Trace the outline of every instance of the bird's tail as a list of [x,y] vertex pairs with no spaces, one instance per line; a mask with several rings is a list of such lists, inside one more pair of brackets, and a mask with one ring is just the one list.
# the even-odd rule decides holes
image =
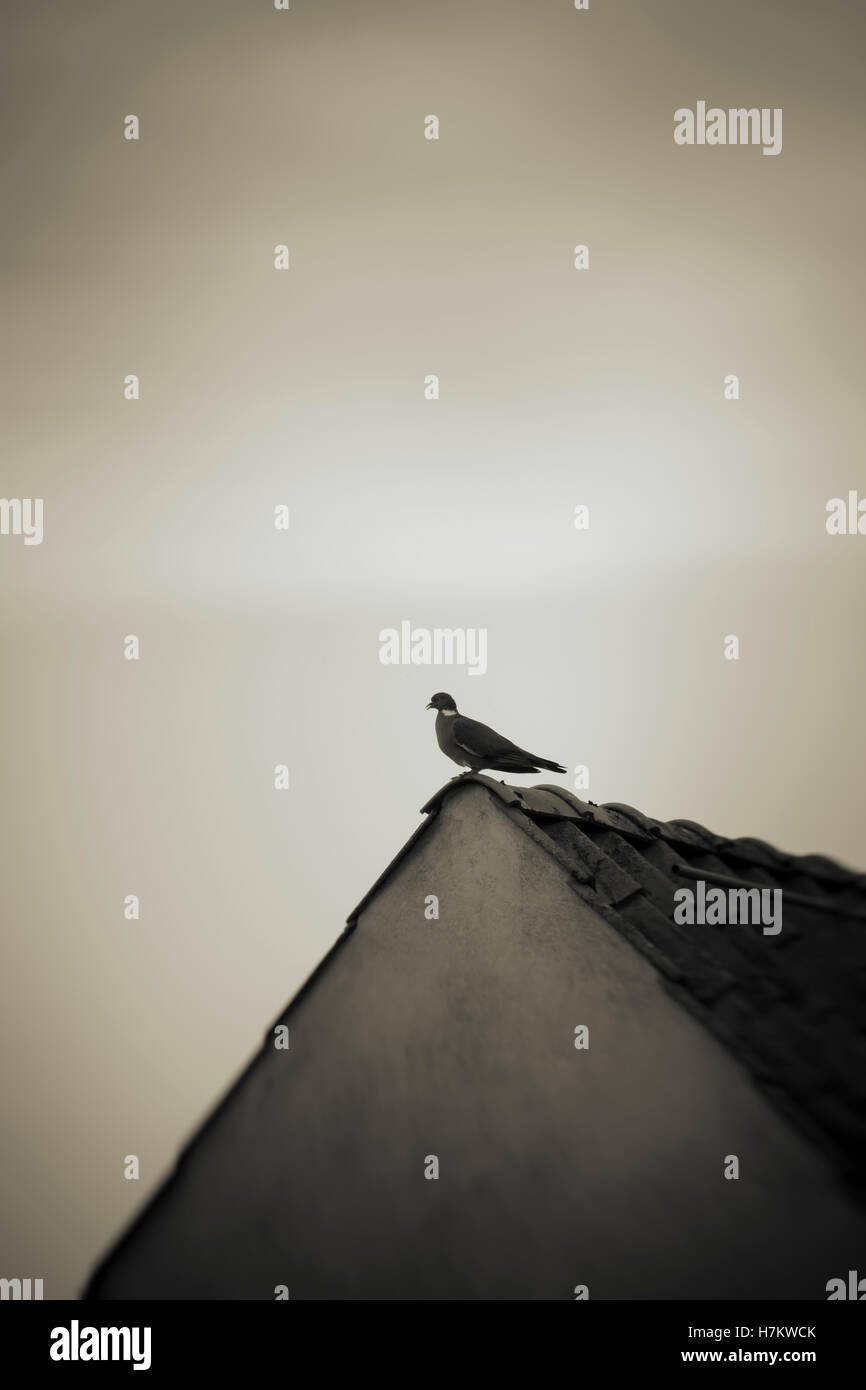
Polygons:
[[543,769],[565,774],[568,770],[555,762],[537,757],[523,750],[516,750],[512,753],[506,753],[500,758],[485,765],[494,770],[522,773],[536,773]]
[[536,758],[534,760],[538,765],[541,768],[562,774],[566,774],[568,769],[553,761]]

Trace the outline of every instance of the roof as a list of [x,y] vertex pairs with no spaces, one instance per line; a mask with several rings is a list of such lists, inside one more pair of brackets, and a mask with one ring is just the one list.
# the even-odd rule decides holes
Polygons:
[[[850,1202],[839,1202],[834,1170],[862,1203],[866,1190],[866,1029],[857,1024],[866,992],[866,878],[818,855],[790,856],[755,838],[725,839],[688,820],[657,821],[622,803],[597,806],[551,784],[521,789],[475,773],[446,783],[423,808],[424,820],[348,919],[344,933],[266,1033],[261,1048],[183,1150],[174,1169],[93,1272],[84,1296],[226,1297],[224,1277],[243,1298],[272,1278],[263,1272],[288,1239],[307,1280],[324,1278],[345,1289],[346,1249],[372,1250],[367,1216],[378,1213],[396,1241],[405,1213],[418,1211],[404,1156],[406,1134],[424,1137],[442,1096],[460,1152],[494,1151],[502,1136],[518,1170],[532,1175],[528,1204],[513,1227],[515,1168],[477,1189],[474,1164],[456,1164],[471,1187],[473,1216],[491,1236],[478,1242],[480,1264],[455,1259],[460,1240],[438,1215],[417,1217],[432,1257],[413,1269],[427,1296],[452,1296],[456,1268],[466,1266],[466,1296],[490,1296],[492,1268],[517,1268],[522,1260],[502,1259],[502,1240],[516,1230],[523,1254],[527,1229],[565,1229],[569,1269],[575,1240],[598,1228],[605,1238],[586,1241],[612,1289],[631,1277],[617,1251],[634,1248],[631,1221],[638,1212],[638,1272],[680,1212],[695,1240],[720,1255],[708,1268],[689,1266],[715,1290],[776,1287],[776,1259],[798,1289],[822,1288],[826,1269],[848,1268],[863,1219]],[[601,969],[595,997],[630,1030],[629,1044],[602,1081],[579,1068],[590,1089],[562,1090],[535,1020],[548,1006],[551,976],[540,970],[530,993],[533,1005],[505,1031],[518,1036],[511,1069],[500,1067],[499,950],[502,900],[497,899],[477,942],[471,892],[460,935],[469,952],[430,951],[428,934],[406,931],[403,908],[432,867],[474,886],[476,857],[462,854],[467,835],[483,828],[492,854],[509,855],[509,864],[485,863],[488,878],[507,895],[514,867],[536,930],[554,910],[559,968],[574,933],[576,962],[559,1002],[583,987],[585,970],[576,943],[589,941],[625,976],[639,976],[645,997],[666,1004],[618,941],[605,941],[604,922],[655,967],[660,985],[745,1069],[732,1091],[718,1081],[734,1073],[714,1046],[707,1070],[690,1068],[697,1032],[670,1007],[636,1009],[632,992]],[[733,1214],[719,1213],[682,1137],[706,1132],[755,1134],[743,1103],[749,1079],[812,1145],[813,1162],[776,1170],[775,1155],[800,1151],[758,1104],[759,1134],[776,1134],[775,1145],[752,1169],[759,1181]],[[673,923],[673,892],[697,878],[784,890],[784,925],[778,937],[747,928],[683,927]],[[593,1224],[597,1202],[578,1180],[580,1199],[572,1210],[575,1171],[609,1191],[607,1146],[584,1144],[585,1125],[600,1121],[601,1135],[633,1134],[640,1152],[661,1152],[665,1175],[660,1187],[626,1179],[624,1205],[602,1206],[600,1227]],[[354,1049],[309,1047],[302,1066],[282,1070],[272,1031],[321,988],[319,1021],[310,1007],[305,1024],[322,1043],[371,1006],[384,1029],[361,1030]],[[645,1051],[663,1060],[661,1103],[633,1104],[647,1083],[633,1065],[646,1037]],[[509,982],[511,1003],[523,998],[527,954],[536,938],[520,920],[510,934],[521,944]],[[448,1048],[431,1046],[429,1019],[460,1021]],[[398,1297],[406,1297],[405,1266],[382,1257],[369,1276],[387,1280],[398,1271]],[[409,861],[403,889],[371,903],[402,861]],[[486,1011],[466,1013],[465,998],[451,996],[455,979],[469,997],[477,984]],[[799,1249],[783,1247],[793,1210],[798,1215]],[[238,1254],[227,1276],[216,1268],[229,1240]],[[330,1172],[356,1154],[350,1184]],[[523,1122],[527,1113],[545,1118],[545,1095],[554,1112],[541,1127]],[[450,1212],[464,1222],[459,1181]],[[319,1193],[339,1191],[337,1216]],[[558,1261],[563,1251],[552,1236],[542,1244]],[[224,1204],[224,1193],[244,1190],[244,1202]],[[502,1104],[516,1080],[518,1106]],[[381,1186],[383,1155],[394,1182]],[[480,1042],[488,1068],[476,1073]],[[491,1058],[501,1090],[489,1085]],[[570,1165],[569,1136],[580,1151]],[[395,966],[387,942],[399,943]],[[539,852],[515,841],[525,834]],[[656,1048],[665,1028],[669,1050]]]
[[[485,786],[507,815],[567,870],[573,890],[656,967],[666,988],[738,1057],[758,1086],[828,1156],[861,1201],[866,1193],[866,874],[849,870],[823,855],[790,855],[757,838],[724,838],[689,820],[658,821],[621,802],[596,805],[552,784],[520,789],[480,774],[466,774],[447,783],[421,809],[428,816],[348,919],[353,927],[363,908],[433,820],[444,801],[472,782]],[[782,889],[783,929],[778,935],[765,935],[759,927],[702,926],[699,931],[673,922],[674,891],[702,879],[719,885]]]

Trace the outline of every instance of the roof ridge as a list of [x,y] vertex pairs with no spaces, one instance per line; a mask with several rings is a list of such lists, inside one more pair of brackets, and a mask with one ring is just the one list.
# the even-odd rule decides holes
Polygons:
[[741,863],[752,863],[772,872],[791,874],[803,872],[821,882],[850,887],[866,893],[866,871],[858,871],[823,853],[794,854],[776,848],[772,843],[757,836],[728,837],[716,834],[700,823],[684,818],[663,821],[649,816],[626,803],[583,801],[571,791],[556,784],[540,784],[530,787],[518,787],[480,773],[467,773],[453,778],[436,792],[421,809],[423,815],[439,808],[446,796],[473,782],[483,785],[507,805],[516,805],[538,819],[557,816],[559,804],[569,809],[560,813],[571,819],[585,820],[639,841],[662,840],[685,849],[709,851],[726,854]]

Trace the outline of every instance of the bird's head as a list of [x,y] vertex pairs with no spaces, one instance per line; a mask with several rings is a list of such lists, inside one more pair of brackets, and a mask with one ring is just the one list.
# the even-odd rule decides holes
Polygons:
[[451,710],[456,711],[456,703],[454,699],[450,694],[443,692],[438,692],[432,696],[430,701],[425,708],[429,709],[444,710]]

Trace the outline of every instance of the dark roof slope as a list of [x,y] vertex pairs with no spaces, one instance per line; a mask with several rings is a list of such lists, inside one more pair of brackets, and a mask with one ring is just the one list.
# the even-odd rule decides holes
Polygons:
[[[421,809],[432,816],[443,800],[471,780],[482,783],[515,821],[568,870],[574,890],[657,967],[668,990],[736,1054],[765,1093],[831,1158],[861,1199],[866,1199],[866,874],[851,872],[823,855],[786,855],[758,838],[723,838],[688,820],[657,821],[624,804],[584,802],[557,785],[517,788],[474,773],[449,782]],[[675,890],[701,879],[721,885],[782,889],[782,931],[765,936],[759,926],[681,926],[673,921]]]

